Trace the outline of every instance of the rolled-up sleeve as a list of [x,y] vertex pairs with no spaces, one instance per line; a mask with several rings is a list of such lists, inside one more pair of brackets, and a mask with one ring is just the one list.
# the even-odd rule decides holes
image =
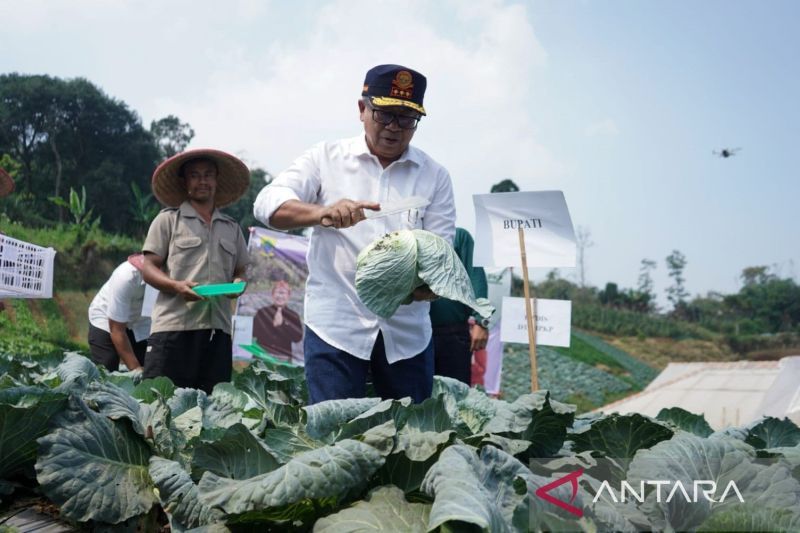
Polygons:
[[174,211],[165,210],[159,213],[150,225],[142,250],[144,253],[152,253],[164,260],[168,259],[167,258],[171,236],[172,223],[174,219]]
[[291,166],[281,173],[269,184],[260,191],[254,203],[254,217],[271,229],[270,219],[274,213],[281,205],[290,200],[296,200],[306,203],[316,203],[321,184],[319,160],[320,153],[323,148],[323,142],[308,150],[293,162]]

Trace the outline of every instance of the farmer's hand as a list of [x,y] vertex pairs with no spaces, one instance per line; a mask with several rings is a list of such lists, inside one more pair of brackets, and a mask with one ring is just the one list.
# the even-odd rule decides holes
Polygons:
[[135,385],[141,382],[143,378],[143,368],[140,366],[128,372],[128,376],[132,378]]
[[[238,293],[234,294],[230,294],[226,295],[229,299],[237,299],[243,293]],[[241,277],[235,277],[232,282],[233,283],[235,284],[244,281]]]
[[199,284],[196,282],[185,280],[180,281],[174,281],[173,288],[174,292],[182,297],[187,301],[198,301],[204,298],[191,289]]
[[369,209],[375,211],[380,210],[380,204],[375,202],[358,201],[347,199],[342,199],[329,206],[323,207],[320,211],[319,223],[324,227],[333,227],[338,229],[342,229],[350,227],[365,219],[364,209]]
[[412,294],[412,299],[415,301],[432,301],[438,299],[438,295],[433,292],[428,285],[422,285],[414,290]]
[[471,346],[470,350],[473,352],[485,349],[488,339],[488,330],[479,324],[475,323],[470,326],[470,334]]

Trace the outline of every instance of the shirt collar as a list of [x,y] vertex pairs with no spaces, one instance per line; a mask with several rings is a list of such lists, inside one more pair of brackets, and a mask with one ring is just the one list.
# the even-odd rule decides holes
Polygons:
[[[199,214],[189,201],[185,200],[179,207],[180,215],[184,217],[201,218]],[[223,217],[218,208],[215,208],[212,214],[212,221]]]
[[[350,144],[350,152],[354,157],[372,156],[367,145],[365,135],[363,134],[353,138]],[[411,145],[410,145],[395,163],[410,162],[418,166],[422,166],[422,160],[418,151],[418,150]]]

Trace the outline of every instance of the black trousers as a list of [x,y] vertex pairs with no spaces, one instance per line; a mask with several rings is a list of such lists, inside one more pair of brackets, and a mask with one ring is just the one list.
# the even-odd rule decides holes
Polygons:
[[433,326],[434,357],[435,367],[434,374],[449,377],[459,380],[469,386],[471,382],[471,362],[472,356],[469,323]]
[[[110,371],[116,371],[119,369],[120,359],[111,339],[110,333],[89,324],[88,341],[90,348],[90,355],[95,364],[104,366]],[[136,342],[133,330],[127,329],[126,332],[129,339],[135,355],[140,365],[144,366],[147,345],[147,341]]]
[[176,386],[201,389],[210,394],[217,383],[230,381],[232,372],[232,340],[230,335],[220,330],[204,329],[200,330],[152,333],[148,341],[149,345],[143,375],[144,379],[162,376],[170,378]]

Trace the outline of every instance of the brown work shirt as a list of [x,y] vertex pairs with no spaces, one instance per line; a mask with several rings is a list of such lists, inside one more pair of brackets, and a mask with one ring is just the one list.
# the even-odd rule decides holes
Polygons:
[[[206,223],[187,200],[177,208],[163,209],[151,223],[143,248],[143,252],[155,254],[164,260],[164,271],[171,279],[195,281],[200,284],[228,283],[233,280],[235,271],[246,266],[249,261],[247,247],[243,234],[237,222],[217,209],[213,212],[211,224]],[[194,302],[188,302],[179,295],[160,292],[153,309],[151,332],[184,331],[203,329],[221,329],[227,333],[231,333],[232,300],[226,297],[212,297]]]

